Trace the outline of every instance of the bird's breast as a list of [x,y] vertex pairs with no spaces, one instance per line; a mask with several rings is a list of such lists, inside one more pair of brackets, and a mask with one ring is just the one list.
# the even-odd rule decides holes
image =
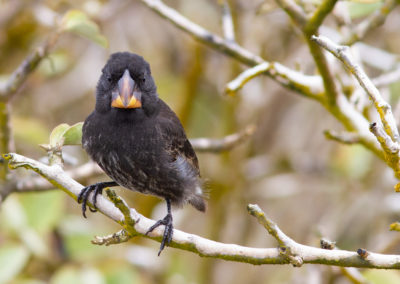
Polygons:
[[157,136],[157,132],[154,126],[148,125],[139,125],[124,123],[117,125],[110,125],[103,120],[103,124],[85,123],[83,137],[83,146],[91,157],[106,173],[109,176],[119,184],[130,189],[145,192],[155,183],[152,173],[160,171],[158,160],[159,160],[162,150],[161,140]]

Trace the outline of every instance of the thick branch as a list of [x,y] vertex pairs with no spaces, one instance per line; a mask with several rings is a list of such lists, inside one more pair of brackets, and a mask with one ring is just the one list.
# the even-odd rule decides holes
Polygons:
[[[322,264],[338,266],[344,266],[374,268],[396,269],[400,269],[400,256],[377,254],[369,252],[366,257],[361,257],[355,252],[340,250],[335,250],[331,251],[299,244],[289,238],[271,221],[266,218],[264,213],[256,206],[249,206],[253,213],[268,229],[269,226],[273,236],[288,248],[287,252],[281,248],[255,248],[217,242],[200,237],[196,235],[186,233],[179,230],[174,230],[173,238],[171,246],[180,249],[190,251],[205,257],[218,258],[233,261],[254,264],[286,264],[290,263],[300,265],[304,263]],[[33,170],[75,199],[82,189],[83,186],[69,177],[58,165],[48,166],[36,161],[17,154],[8,154],[4,156],[8,161],[10,168],[14,169],[19,167],[23,167],[28,169]],[[133,226],[129,228],[129,235],[133,234],[146,237],[157,241],[161,241],[163,232],[162,226],[155,229],[149,236],[145,236],[146,231],[156,222],[137,213],[134,209],[130,208],[130,220],[135,220]],[[102,196],[98,196],[97,203],[98,209],[106,216],[128,228],[130,222],[125,222],[124,215],[114,204]],[[128,208],[125,203],[121,201],[122,207]],[[119,237],[126,233],[118,233]]]

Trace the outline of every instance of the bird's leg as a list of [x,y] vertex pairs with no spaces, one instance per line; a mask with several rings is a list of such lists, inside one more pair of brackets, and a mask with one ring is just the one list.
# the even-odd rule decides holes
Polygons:
[[101,194],[104,188],[109,187],[118,186],[117,182],[112,181],[114,182],[102,182],[91,185],[84,188],[83,188],[79,194],[77,199],[78,203],[82,203],[82,213],[85,218],[86,218],[86,209],[89,196],[92,191],[94,191],[92,202],[94,209],[93,209],[89,207],[90,211],[92,212],[96,212],[97,210],[96,204],[98,195]]
[[149,229],[146,233],[146,235],[151,232],[156,228],[161,225],[165,226],[163,237],[158,254],[159,257],[161,253],[165,246],[165,245],[169,245],[172,239],[173,233],[173,220],[171,212],[171,204],[170,199],[166,198],[167,206],[167,214],[163,219],[159,220],[152,226]]

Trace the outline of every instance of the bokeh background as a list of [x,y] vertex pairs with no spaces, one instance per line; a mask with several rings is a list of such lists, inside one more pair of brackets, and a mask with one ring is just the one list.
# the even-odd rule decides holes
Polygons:
[[[111,52],[130,51],[142,55],[150,64],[160,95],[178,114],[190,138],[200,137],[219,138],[242,130],[253,123],[258,127],[253,137],[226,153],[198,153],[202,174],[209,190],[208,212],[202,214],[189,207],[174,211],[174,227],[217,241],[256,247],[276,247],[277,243],[246,211],[247,203],[257,203],[287,235],[302,244],[318,246],[321,236],[333,240],[342,249],[355,250],[361,247],[376,252],[400,254],[399,232],[389,232],[389,225],[399,218],[399,197],[393,193],[394,178],[391,170],[371,152],[361,146],[350,146],[327,140],[323,134],[323,130],[339,130],[343,128],[322,106],[284,88],[266,77],[257,77],[232,97],[224,94],[225,85],[247,67],[234,60],[197,42],[137,1],[58,0],[54,1],[2,0],[0,6],[0,81],[4,81],[28,54],[55,30],[54,19],[73,9],[79,9],[97,23],[108,42],[106,48],[86,38],[68,33],[62,35],[50,54],[30,77],[24,88],[10,101],[13,144],[17,153],[45,161],[46,153],[37,146],[47,142],[51,130],[60,123],[74,124],[84,120],[93,109],[95,87],[103,66]],[[159,243],[141,238],[133,239],[127,243],[106,247],[92,245],[90,241],[96,235],[107,235],[121,228],[101,214],[89,214],[88,219],[82,217],[79,205],[59,189],[45,192],[12,194],[0,206],[0,283],[27,284],[56,283],[172,283],[351,283],[338,268],[312,265],[295,268],[291,266],[258,266],[200,257],[189,252],[168,248],[157,258]],[[276,61],[309,74],[315,73],[313,62],[301,36],[284,12],[271,1],[231,0],[231,4],[237,40],[242,46],[270,61]],[[369,76],[379,75],[394,66],[399,58],[400,42],[400,10],[396,9],[389,15],[385,24],[367,35],[363,44],[390,57],[385,61],[378,56],[370,56],[366,66]],[[221,35],[221,4],[215,0],[171,0],[165,2],[196,23]],[[165,204],[157,198],[117,189],[129,204],[147,217],[160,218],[165,214]],[[380,7],[381,2],[365,3],[343,1],[338,3],[355,23]],[[362,270],[363,275],[373,283],[400,283],[400,274],[396,271]],[[87,162],[88,158],[80,146],[69,146],[64,148],[67,171]],[[400,83],[394,83],[383,90],[386,97],[395,107]],[[341,32],[336,20],[332,15],[325,23],[327,33]],[[103,175],[96,175],[81,182],[86,185],[109,179]],[[17,173],[24,179],[33,178],[33,173],[22,170]],[[311,7],[316,1],[302,1]]]

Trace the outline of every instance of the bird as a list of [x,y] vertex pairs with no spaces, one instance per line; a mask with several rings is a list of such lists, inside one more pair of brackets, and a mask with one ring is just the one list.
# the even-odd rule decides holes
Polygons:
[[170,244],[173,234],[173,219],[170,206],[182,207],[187,202],[201,212],[206,212],[206,201],[197,156],[190,142],[178,117],[164,101],[158,95],[157,88],[151,73],[150,66],[142,56],[128,52],[112,53],[103,69],[96,88],[96,101],[94,111],[85,119],[82,130],[82,145],[92,160],[96,162],[112,181],[100,182],[83,188],[78,196],[78,202],[82,204],[82,214],[86,218],[85,214],[89,196],[93,192],[91,203],[94,209],[88,207],[93,213],[97,209],[96,205],[97,195],[102,194],[103,188],[118,186],[134,191],[159,197],[165,199],[167,207],[167,215],[148,229],[146,235],[159,226],[164,225],[164,231],[158,255],[162,252],[165,246]]

